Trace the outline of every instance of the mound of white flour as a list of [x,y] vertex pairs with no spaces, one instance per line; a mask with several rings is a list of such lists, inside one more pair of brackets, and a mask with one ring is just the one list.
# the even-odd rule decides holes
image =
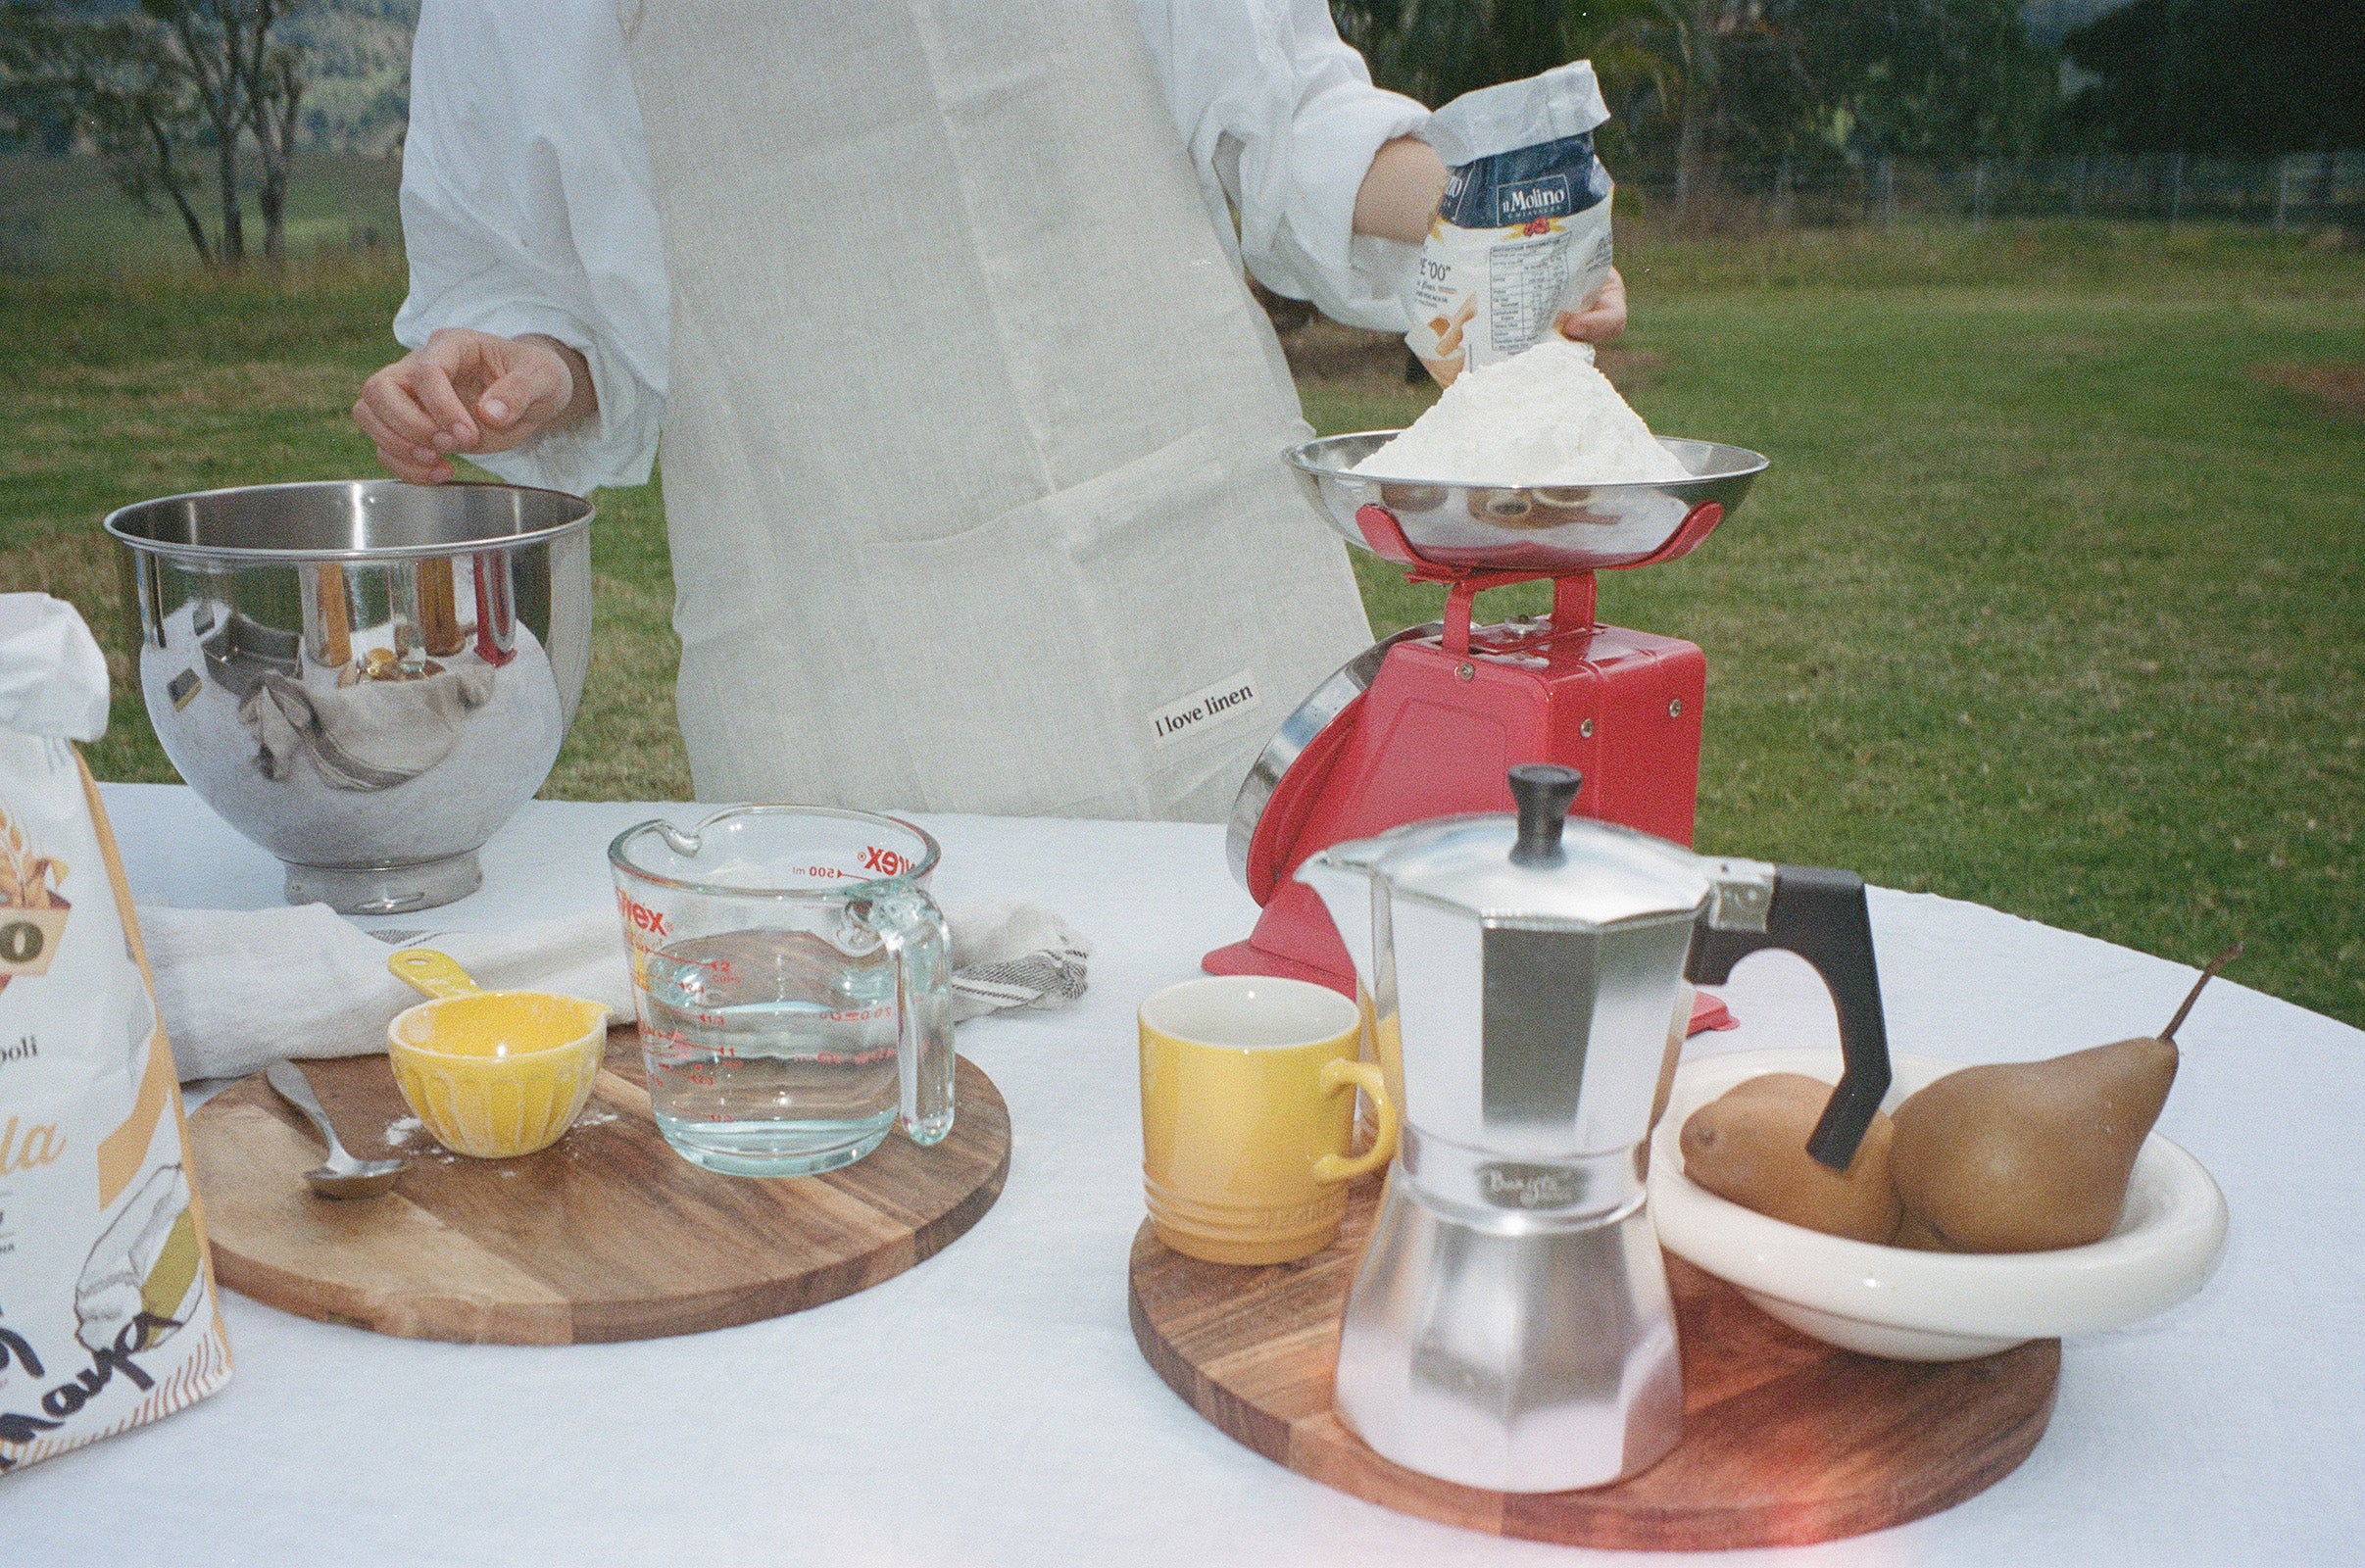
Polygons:
[[1594,365],[1589,348],[1554,338],[1506,360],[1463,372],[1412,425],[1353,469],[1391,478],[1503,487],[1650,482],[1686,477],[1688,470],[1653,439],[1647,425]]

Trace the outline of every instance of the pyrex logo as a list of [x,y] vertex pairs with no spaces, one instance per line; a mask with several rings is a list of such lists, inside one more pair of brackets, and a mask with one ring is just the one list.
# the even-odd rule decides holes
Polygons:
[[863,850],[861,858],[862,868],[883,876],[899,876],[916,864],[912,858],[896,851],[872,844]]
[[665,915],[639,903],[619,890],[616,895],[618,908],[626,922],[637,931],[660,938],[671,935]]

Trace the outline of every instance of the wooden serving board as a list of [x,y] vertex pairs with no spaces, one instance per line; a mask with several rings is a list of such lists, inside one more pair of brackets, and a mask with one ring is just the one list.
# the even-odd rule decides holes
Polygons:
[[666,1147],[654,1121],[635,1032],[615,1029],[592,1098],[574,1127],[551,1149],[513,1160],[481,1160],[449,1153],[420,1129],[393,1148],[386,1133],[409,1114],[383,1054],[302,1063],[346,1146],[361,1159],[404,1152],[413,1162],[384,1197],[337,1201],[313,1196],[300,1174],[321,1162],[321,1146],[308,1121],[255,1074],[215,1096],[189,1117],[190,1147],[218,1277],[223,1285],[287,1312],[402,1337],[473,1343],[559,1344],[628,1340],[698,1332],[794,1312],[863,1290],[934,1254],[973,1225],[997,1200],[1009,1168],[1009,1111],[989,1077],[964,1057],[957,1060],[956,1128],[941,1145],[923,1151],[897,1132],[862,1162],[819,1176],[790,1179],[729,1178],[690,1164]]
[[1666,1258],[1679,1321],[1686,1400],[1684,1439],[1652,1469],[1609,1488],[1515,1495],[1449,1484],[1394,1465],[1363,1445],[1331,1409],[1340,1313],[1378,1202],[1376,1179],[1354,1192],[1339,1244],[1306,1261],[1257,1269],[1202,1262],[1169,1250],[1145,1221],[1132,1247],[1130,1307],[1137,1345],[1165,1382],[1211,1422],[1248,1446],[1306,1477],[1399,1510],[1496,1535],[1597,1547],[1692,1550],[1814,1543],[1878,1530],[1935,1512],[1977,1494],[2012,1470],[2038,1443],[2051,1411],[2059,1365],[2059,1341],[2037,1341],[1984,1359],[1952,1363],[1898,1363],[1853,1354],[1799,1335],[1753,1308],[1732,1288],[1673,1256]]

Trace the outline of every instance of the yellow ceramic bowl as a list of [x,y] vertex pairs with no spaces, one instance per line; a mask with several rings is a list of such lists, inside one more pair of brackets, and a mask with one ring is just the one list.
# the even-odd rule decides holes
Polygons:
[[587,1102],[605,1055],[607,1009],[600,1003],[530,991],[495,991],[432,1000],[404,1010],[388,1027],[390,1060],[401,1094],[430,1134],[447,1149],[471,1156],[501,1158],[530,1153],[549,1146],[567,1131]]

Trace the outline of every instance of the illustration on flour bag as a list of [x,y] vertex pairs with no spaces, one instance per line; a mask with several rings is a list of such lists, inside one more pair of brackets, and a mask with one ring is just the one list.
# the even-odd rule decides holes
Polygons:
[[167,1415],[222,1386],[231,1369],[205,1245],[202,1206],[189,1179],[180,1099],[116,849],[94,783],[72,743],[103,734],[107,711],[107,667],[87,629],[72,607],[41,594],[0,594],[0,1474]]
[[1593,131],[1609,117],[1589,62],[1576,62],[1531,77],[1462,95],[1436,112],[1414,134],[1434,147],[1449,170],[1447,184],[1418,261],[1409,310],[1414,321],[1405,342],[1441,384],[1450,384],[1462,370],[1510,358],[1542,340],[1562,314],[1580,312],[1598,299],[1612,268],[1611,179],[1594,152]]

